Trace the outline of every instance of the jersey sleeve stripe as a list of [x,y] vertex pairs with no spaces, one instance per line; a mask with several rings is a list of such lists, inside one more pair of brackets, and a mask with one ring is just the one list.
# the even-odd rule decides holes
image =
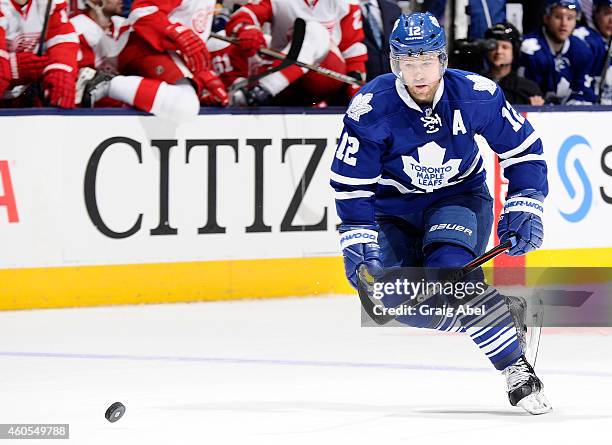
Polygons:
[[539,136],[536,131],[533,131],[520,145],[515,148],[503,153],[498,153],[499,158],[503,160],[514,156],[523,152],[528,149],[531,145],[539,139]]
[[356,42],[350,46],[341,53],[344,58],[347,59],[360,56],[367,54],[367,50],[366,46],[362,43],[360,42]]
[[158,7],[154,6],[147,6],[133,9],[130,13],[128,17],[129,23],[133,23],[140,19],[144,17],[155,13],[159,11]]
[[65,34],[57,35],[47,41],[47,48],[50,48],[56,45],[64,43],[74,43],[79,44],[79,40],[76,33],[69,33]]
[[508,159],[500,162],[500,165],[503,169],[513,165],[524,162],[533,161],[544,161],[544,156],[540,154],[529,154],[521,157]]
[[355,190],[357,191],[341,192],[336,192],[334,193],[335,199],[340,200],[359,198],[370,197],[374,195],[374,192],[370,191],[360,190]]
[[469,176],[474,170],[477,166],[478,164],[481,160],[481,156],[479,152],[478,152],[473,162],[464,173],[460,175],[457,179],[459,181]]
[[378,183],[381,177],[380,175],[374,178],[356,178],[343,176],[333,172],[330,173],[330,179],[335,182],[342,184],[351,185],[362,185],[373,184]]
[[403,194],[414,193],[423,193],[423,191],[419,190],[411,190],[406,187],[402,184],[392,179],[388,178],[384,178],[379,180],[379,184],[388,186],[392,186],[396,188],[397,190]]
[[244,7],[239,8],[236,13],[246,13],[251,18],[255,26],[261,27],[261,25],[255,13],[248,8],[243,6]]

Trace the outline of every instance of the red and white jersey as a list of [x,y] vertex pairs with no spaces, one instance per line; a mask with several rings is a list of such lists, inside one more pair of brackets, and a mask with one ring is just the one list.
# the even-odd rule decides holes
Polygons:
[[[230,86],[239,78],[243,78],[249,76],[249,63],[247,58],[242,55],[240,47],[214,38],[210,38],[207,43],[211,59],[212,67],[214,71],[222,81],[226,87]],[[218,34],[225,35],[223,31]]]
[[227,30],[230,35],[233,29],[232,24],[242,22],[250,23],[260,27],[266,22],[271,22],[271,39],[270,48],[281,51],[287,44],[291,35],[293,24],[296,18],[303,18],[306,22],[313,21],[319,22],[328,30],[332,43],[338,47],[346,63],[348,71],[358,70],[365,71],[365,65],[362,69],[358,68],[367,60],[367,49],[363,42],[364,36],[362,18],[358,0],[252,0],[237,11],[233,15]]
[[82,13],[75,16],[70,19],[78,35],[80,43],[80,51],[78,57],[79,67],[90,67],[113,74],[118,74],[118,66],[117,59],[121,51],[127,42],[128,35],[127,31],[129,27],[125,25],[126,19],[120,16],[113,16],[111,19],[111,26],[109,31],[104,30],[99,24],[86,14]]
[[[190,28],[205,42],[209,37],[214,16],[216,0],[134,0],[128,20],[131,25],[138,26],[139,22],[146,22],[147,27],[156,24],[164,30],[169,23],[179,23]],[[151,33],[156,34],[155,30],[151,29]],[[140,32],[147,32],[141,28]]]
[[[13,0],[0,0],[0,7],[5,18],[7,47],[10,52],[37,52],[45,15],[47,0],[31,0],[22,6]],[[67,12],[67,4],[65,0],[52,0],[52,8],[46,37],[45,48],[49,50],[64,43],[79,43],[73,28],[69,23]]]

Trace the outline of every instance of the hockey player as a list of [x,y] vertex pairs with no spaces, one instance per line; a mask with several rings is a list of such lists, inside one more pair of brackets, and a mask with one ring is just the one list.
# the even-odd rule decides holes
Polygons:
[[221,81],[212,70],[210,63],[210,57],[205,43],[210,33],[215,4],[215,0],[134,0],[128,19],[131,29],[127,44],[119,56],[119,69],[122,74],[135,75],[167,82],[169,84],[183,84],[187,81],[195,86],[202,104],[224,106],[228,105],[228,95]]
[[7,50],[6,39],[6,34],[4,24],[5,19],[0,8],[0,97],[2,97],[4,93],[9,87],[10,83],[12,79],[10,68],[9,58],[9,54]]
[[[189,82],[175,85],[156,79],[149,79],[138,76],[128,76],[118,75],[117,58],[128,40],[129,28],[125,19],[119,15],[122,9],[122,0],[87,0],[81,5],[82,12],[71,19],[79,37],[81,48],[80,67],[86,69],[81,71],[81,77],[89,75],[90,80],[86,85],[82,105],[93,106],[97,103],[101,106],[117,106],[124,103],[139,109],[178,123],[189,121],[198,115],[200,104],[194,88]],[[100,72],[95,73],[92,68]]]
[[[306,32],[299,60],[311,64],[317,63],[334,71],[346,74],[358,80],[365,80],[365,62],[367,58],[367,50],[363,42],[362,20],[358,0],[253,0],[232,14],[226,29],[228,36],[235,37],[247,57],[255,55],[260,48],[267,45],[261,28],[268,21],[271,25],[271,37],[270,48],[287,53],[293,24],[298,16],[306,21]],[[249,102],[255,104],[265,104],[283,92],[286,102],[298,103],[305,98],[316,102],[339,95],[351,98],[359,88],[344,84],[294,65],[261,79],[258,86],[249,93]]]
[[[382,75],[364,86],[351,102],[344,118],[344,126],[331,169],[331,184],[335,190],[337,213],[341,219],[340,232],[347,278],[356,288],[358,270],[364,265],[372,276],[380,277],[386,267],[460,268],[485,251],[492,225],[492,199],[486,186],[484,165],[474,135],[482,135],[499,157],[509,183],[504,212],[498,224],[498,233],[502,242],[515,236],[516,241],[508,254],[522,255],[541,246],[543,233],[541,217],[547,189],[546,166],[542,154],[542,144],[529,122],[512,108],[494,82],[477,74],[448,68],[444,30],[430,12],[401,15],[390,37],[392,74]],[[510,402],[534,414],[546,413],[551,409],[542,391],[543,385],[524,356],[513,320],[503,296],[490,287],[469,302],[480,308],[489,308],[485,316],[421,317],[412,326],[466,332],[506,378]]]
[[[574,31],[574,35],[584,41],[590,48],[593,53],[593,64],[590,74],[594,80],[594,87],[595,93],[599,96],[601,88],[601,104],[608,105],[612,105],[612,70],[609,69],[610,63],[608,62],[606,73],[603,73],[607,58],[612,56],[608,56],[610,38],[612,37],[612,0],[593,0],[593,18],[594,28],[586,26],[578,28]],[[602,74],[604,74],[604,80],[602,83]]]
[[539,31],[525,35],[521,47],[520,67],[519,74],[537,83],[544,94],[547,103],[568,104],[584,104],[594,103],[596,99],[592,86],[592,79],[590,74],[593,56],[588,46],[572,34],[580,14],[579,0],[546,0],[546,7],[543,19],[544,28]]
[[[67,14],[67,5],[65,0],[52,0],[47,30],[43,43],[40,39],[46,12],[47,0],[1,0],[0,5],[4,18],[4,25],[11,69],[11,85],[25,85],[42,80],[43,95],[47,105],[72,109],[75,105],[75,87],[77,72],[78,39],[73,27],[69,22]],[[44,45],[44,57],[38,57],[36,53],[40,44]]]

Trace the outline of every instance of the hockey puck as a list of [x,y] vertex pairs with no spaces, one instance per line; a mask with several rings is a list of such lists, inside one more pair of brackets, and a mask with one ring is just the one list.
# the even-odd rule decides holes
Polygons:
[[124,414],[126,409],[124,405],[120,402],[115,402],[109,406],[105,413],[105,417],[108,421],[112,423],[118,421]]

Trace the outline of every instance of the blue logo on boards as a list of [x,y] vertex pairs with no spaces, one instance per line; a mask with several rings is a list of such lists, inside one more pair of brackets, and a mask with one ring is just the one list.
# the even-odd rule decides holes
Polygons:
[[568,174],[568,167],[572,167],[575,171],[579,179],[581,186],[584,191],[584,196],[578,208],[574,211],[570,213],[566,213],[560,210],[559,211],[563,218],[572,223],[578,222],[585,218],[591,207],[593,199],[592,187],[585,170],[579,159],[575,159],[572,164],[568,166],[568,157],[573,148],[580,145],[585,145],[590,148],[592,147],[584,137],[577,135],[572,135],[563,142],[558,155],[557,162],[558,173],[562,183],[571,199],[575,198],[577,194],[575,186],[579,184],[573,184]]

